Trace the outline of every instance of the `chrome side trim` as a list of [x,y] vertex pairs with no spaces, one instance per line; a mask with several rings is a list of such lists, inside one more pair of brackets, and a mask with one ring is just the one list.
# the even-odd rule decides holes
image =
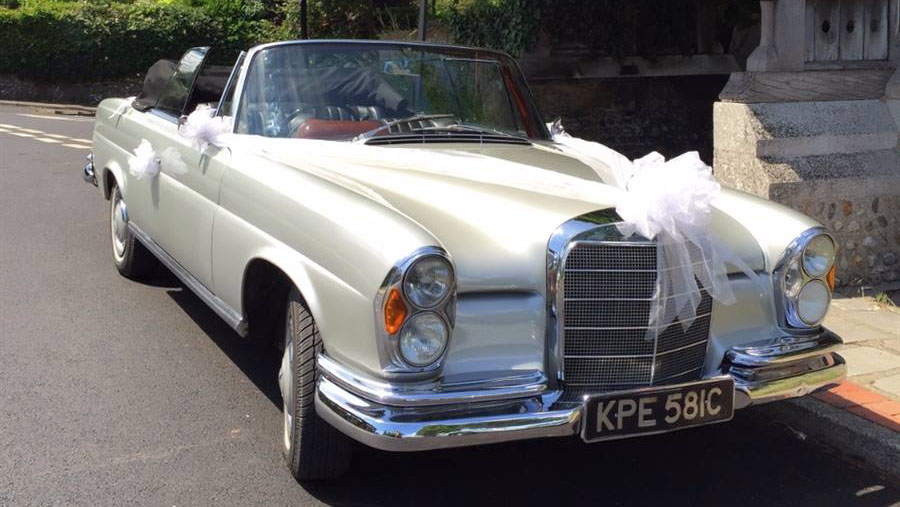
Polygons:
[[437,381],[403,384],[386,382],[360,375],[323,354],[317,356],[317,365],[321,373],[334,383],[363,399],[385,405],[402,407],[439,405],[504,400],[532,397],[542,394],[547,391],[547,379],[541,371],[531,371],[495,378],[451,383]]
[[248,330],[247,322],[240,313],[229,306],[215,295],[165,251],[148,235],[130,220],[127,227],[141,243],[169,269],[193,292],[242,337],[246,337]]

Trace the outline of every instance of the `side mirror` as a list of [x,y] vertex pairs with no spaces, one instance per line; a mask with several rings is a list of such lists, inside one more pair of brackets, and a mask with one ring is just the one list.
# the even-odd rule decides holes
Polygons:
[[179,128],[184,125],[187,121],[188,117],[187,115],[182,115],[178,118],[177,125]]

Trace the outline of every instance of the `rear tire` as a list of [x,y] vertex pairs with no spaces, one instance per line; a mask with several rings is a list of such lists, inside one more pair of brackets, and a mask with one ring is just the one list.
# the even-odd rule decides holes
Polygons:
[[127,208],[117,183],[114,182],[110,194],[110,229],[113,259],[118,272],[129,279],[140,279],[154,270],[157,264],[155,257],[146,247],[137,240],[127,226],[128,222]]
[[284,349],[279,380],[283,400],[284,418],[283,452],[293,476],[299,480],[320,480],[338,477],[349,468],[352,451],[352,443],[349,438],[319,417],[315,410],[314,403],[318,376],[316,357],[322,350],[322,342],[315,322],[297,290],[292,289],[288,298],[284,327]]

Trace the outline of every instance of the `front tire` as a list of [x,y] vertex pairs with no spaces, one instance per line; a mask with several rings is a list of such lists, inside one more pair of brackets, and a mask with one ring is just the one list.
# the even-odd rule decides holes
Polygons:
[[318,376],[316,357],[322,350],[322,342],[315,322],[297,290],[292,289],[288,298],[284,328],[284,350],[278,378],[283,400],[284,420],[283,453],[292,473],[299,480],[320,480],[338,477],[349,468],[352,450],[352,444],[349,438],[320,418],[315,412],[314,401]]
[[128,222],[127,208],[117,183],[113,183],[110,195],[110,229],[113,259],[118,272],[127,278],[138,279],[150,273],[156,267],[156,259],[146,247],[137,240],[127,226]]

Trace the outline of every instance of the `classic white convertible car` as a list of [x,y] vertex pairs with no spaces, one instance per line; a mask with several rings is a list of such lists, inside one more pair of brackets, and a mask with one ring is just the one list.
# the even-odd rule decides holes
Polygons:
[[277,375],[284,406],[283,454],[297,479],[333,478],[348,467],[353,440],[390,451],[413,451],[544,437],[578,436],[588,442],[649,434],[729,420],[737,408],[806,394],[840,380],[846,372],[838,337],[821,326],[834,287],[834,241],[818,223],[789,209],[736,191],[723,190],[713,203],[707,234],[739,258],[725,267],[731,302],[718,301],[702,282],[695,286],[691,320],[653,319],[662,299],[684,295],[660,293],[660,282],[673,266],[655,240],[622,231],[617,189],[602,177],[601,167],[567,151],[542,120],[515,62],[504,54],[488,50],[413,43],[350,41],[297,41],[260,45],[240,55],[232,70],[208,63],[208,48],[191,48],[178,63],[161,61],[153,67],[137,100],[106,99],[98,107],[93,154],[83,174],[109,200],[112,261],[123,275],[137,279],[159,260],[241,335],[272,342],[284,356]]

